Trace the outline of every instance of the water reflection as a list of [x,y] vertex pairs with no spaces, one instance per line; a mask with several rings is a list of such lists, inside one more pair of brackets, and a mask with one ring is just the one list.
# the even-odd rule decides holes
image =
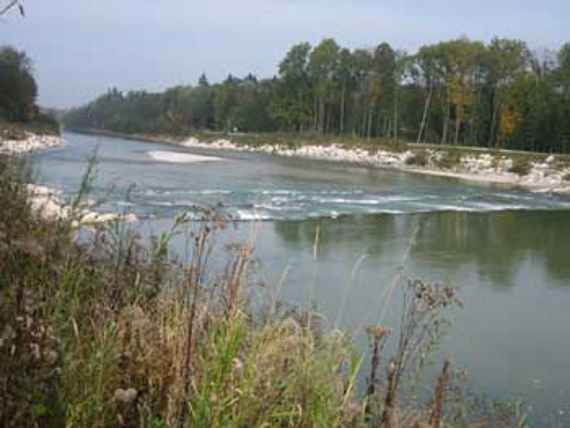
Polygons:
[[543,285],[570,286],[570,265],[568,261],[570,246],[570,211],[538,211],[532,212],[471,213],[459,212],[449,212],[409,215],[355,216],[333,220],[294,222],[278,222],[273,226],[276,233],[290,251],[301,251],[314,245],[317,223],[320,229],[318,247],[323,263],[335,254],[348,252],[349,262],[351,250],[357,253],[365,253],[374,260],[382,262],[382,255],[386,253],[387,261],[394,262],[405,246],[413,230],[419,224],[418,235],[412,248],[412,264],[423,271],[429,265],[438,270],[446,269],[446,277],[472,266],[484,283],[500,289],[514,287],[517,282],[517,271],[524,260],[531,259],[533,264],[541,264],[553,280]]
[[[442,282],[457,287],[466,307],[455,315],[455,322],[442,346],[443,351],[452,355],[458,364],[469,368],[474,390],[485,391],[493,398],[520,398],[532,404],[542,416],[567,411],[565,403],[570,403],[570,342],[568,334],[570,295],[570,212],[544,212],[509,212],[481,214],[452,212],[393,216],[354,217],[316,222],[286,222],[267,225],[259,250],[262,256],[271,255],[271,264],[264,266],[270,270],[289,263],[293,268],[289,277],[285,297],[305,302],[308,288],[314,290],[318,307],[333,323],[338,320],[353,331],[362,348],[367,349],[362,333],[365,326],[377,322],[380,311],[385,315],[381,322],[397,328],[400,303],[396,297],[386,302],[386,290],[393,281],[400,265],[405,261],[407,276]],[[319,253],[316,261],[312,254],[317,224],[320,228]],[[412,240],[412,231],[418,223],[421,227],[407,259],[406,252]]]

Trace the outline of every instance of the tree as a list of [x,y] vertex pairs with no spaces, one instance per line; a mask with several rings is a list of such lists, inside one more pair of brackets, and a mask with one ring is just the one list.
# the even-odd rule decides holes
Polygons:
[[326,133],[331,127],[332,114],[328,105],[337,97],[338,87],[335,77],[338,69],[340,48],[333,39],[324,39],[319,45],[315,47],[311,53],[308,68],[311,79],[313,84],[315,101],[315,129],[322,133]]
[[238,81],[233,75],[229,74],[225,81],[218,87],[216,89],[214,97],[215,119],[217,127],[225,131],[230,131],[234,128],[233,117],[232,115],[234,107],[236,107],[238,103],[237,92]]
[[418,82],[418,85],[424,89],[424,103],[423,112],[417,136],[416,143],[420,143],[424,141],[429,114],[431,108],[434,91],[438,84],[439,75],[438,60],[438,51],[436,46],[422,46],[414,58],[415,66],[412,70],[412,74]]
[[276,95],[272,104],[271,109],[273,116],[283,124],[287,129],[303,131],[309,127],[312,111],[310,102],[312,90],[308,72],[308,64],[311,47],[310,43],[301,43],[294,46],[289,50],[284,59],[279,65],[279,79],[276,83]]
[[393,118],[394,123],[393,126],[393,137],[395,142],[399,144],[400,132],[400,102],[402,82],[406,77],[406,75],[411,75],[413,58],[404,51],[398,51],[396,54],[394,72],[393,70],[394,78],[394,95],[393,106],[394,104],[393,113],[394,117]]
[[[489,44],[462,38],[421,47],[414,56],[399,52],[385,42],[372,49],[349,50],[341,47],[332,39],[324,39],[313,49],[309,43],[299,43],[290,48],[280,63],[278,76],[268,79],[260,79],[251,73],[240,79],[231,74],[222,83],[210,83],[205,74],[201,75],[196,87],[180,86],[158,93],[110,91],[87,105],[70,113],[65,119],[81,127],[105,128],[126,132],[188,133],[195,129],[231,130],[236,127],[247,132],[266,132],[278,129],[294,132],[317,130],[321,133],[350,134],[366,138],[379,137],[434,142],[545,151],[570,151],[570,44],[563,45],[556,55],[549,51],[531,53],[521,40],[495,38]],[[1,95],[5,105],[7,91]],[[6,111],[16,111],[11,105]]]
[[370,96],[371,103],[369,109],[370,116],[368,121],[369,125],[367,134],[370,138],[373,123],[373,119],[372,115],[376,109],[377,119],[375,134],[385,136],[391,134],[391,129],[393,125],[393,107],[395,102],[396,86],[396,53],[388,43],[382,43],[375,49],[373,59],[373,67],[371,79]]
[[37,86],[33,74],[31,61],[23,51],[18,51],[10,47],[0,48],[0,115],[9,120],[16,121],[25,121],[30,119],[37,114],[37,109],[35,105],[37,94]]
[[501,116],[501,111],[509,111],[515,108],[504,104],[510,95],[511,89],[513,84],[522,74],[526,73],[530,59],[530,53],[525,43],[519,40],[494,38],[489,46],[487,67],[488,65],[488,74],[487,79],[491,88],[491,100],[492,116],[490,124],[488,147],[496,146],[496,132],[497,116]]
[[207,88],[210,86],[209,82],[205,73],[202,73],[199,78],[198,82],[198,86],[203,88]]
[[350,50],[346,49],[341,49],[338,56],[338,65],[336,72],[335,80],[337,81],[340,88],[339,113],[339,133],[343,134],[345,129],[347,98],[347,94],[353,90],[354,82],[354,62]]
[[354,101],[355,107],[353,122],[353,133],[362,136],[366,136],[368,127],[370,97],[370,93],[369,89],[371,76],[373,67],[373,58],[369,51],[361,49],[353,51],[355,87]]

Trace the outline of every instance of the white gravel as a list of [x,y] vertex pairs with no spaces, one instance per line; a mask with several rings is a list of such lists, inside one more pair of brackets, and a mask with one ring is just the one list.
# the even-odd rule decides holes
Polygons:
[[[68,219],[74,215],[71,207],[65,204],[60,191],[44,186],[28,184],[27,189],[32,210],[37,215],[44,219],[52,221]],[[79,207],[75,214],[74,225],[89,225],[110,222],[119,220],[129,222],[136,222],[138,219],[135,214],[98,213],[89,209],[89,203],[87,202]]]
[[0,154],[6,154],[19,155],[62,146],[64,145],[64,141],[60,136],[37,135],[31,133],[27,133],[27,138],[22,140],[0,140]]
[[153,159],[161,162],[178,163],[195,163],[210,162],[223,161],[224,159],[216,157],[208,156],[204,156],[186,153],[173,152],[169,151],[150,151],[146,154]]
[[189,148],[194,148],[266,153],[280,156],[353,163],[371,167],[390,168],[429,175],[451,177],[471,181],[504,184],[520,186],[536,192],[570,193],[570,182],[564,179],[570,172],[570,168],[561,168],[556,165],[556,155],[550,155],[544,163],[531,163],[531,169],[529,174],[523,177],[509,171],[513,164],[513,160],[506,155],[502,156],[495,160],[495,156],[488,153],[474,154],[465,154],[457,165],[452,170],[437,168],[437,160],[445,155],[445,150],[438,150],[426,149],[427,165],[423,167],[408,164],[408,159],[414,157],[413,151],[395,152],[380,150],[372,152],[360,148],[348,149],[338,145],[302,146],[298,148],[290,148],[286,146],[268,144],[260,146],[248,146],[235,144],[225,138],[206,143],[192,137],[180,144]]
[[[44,186],[32,184],[28,184],[27,189],[32,210],[40,217],[49,220],[67,219],[76,214],[74,221],[76,226],[102,223],[120,220],[131,222],[138,221],[137,217],[133,214],[125,214],[127,215],[109,213],[105,214],[94,212],[88,208],[89,203],[81,205],[76,213],[72,213],[72,208],[65,204],[60,191]],[[0,154],[15,155],[21,155],[57,147],[64,146],[64,140],[58,136],[37,135],[31,133],[27,133],[27,138],[22,140],[0,140]]]

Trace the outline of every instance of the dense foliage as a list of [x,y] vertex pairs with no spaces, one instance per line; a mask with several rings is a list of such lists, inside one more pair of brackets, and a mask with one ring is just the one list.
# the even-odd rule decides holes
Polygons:
[[33,130],[54,132],[58,130],[59,126],[53,118],[46,114],[42,113],[36,104],[36,100],[38,92],[37,85],[33,74],[32,63],[25,53],[10,47],[0,47],[0,119],[2,131],[11,127],[7,124],[16,122],[32,126]]
[[280,64],[278,77],[258,81],[252,74],[242,79],[230,76],[223,82],[211,86],[203,75],[196,86],[178,86],[162,93],[130,92],[125,94],[114,89],[84,107],[71,111],[65,119],[69,126],[80,128],[97,128],[123,132],[184,134],[197,129],[256,132],[279,130],[293,132],[313,131],[323,134],[348,134],[366,138],[379,137],[409,141],[542,151],[570,152],[570,43],[563,46],[559,52],[532,52],[523,41],[495,38],[488,44],[461,38],[421,47],[415,55],[409,55],[384,43],[371,50],[341,48],[333,39],[326,39],[314,47],[305,42],[293,46]]
[[106,129],[120,132],[135,133],[159,133],[184,134],[196,129],[219,129],[230,130],[236,128],[246,131],[272,131],[277,129],[277,123],[270,114],[273,86],[271,81],[258,81],[254,76],[250,75],[243,79],[238,79],[230,75],[223,83],[210,86],[205,76],[201,77],[197,87],[180,86],[169,89],[162,93],[149,93],[142,91],[134,91],[124,94],[116,89],[112,89],[86,106],[69,112],[64,119],[66,124],[72,127]]
[[38,112],[35,104],[37,93],[37,86],[33,76],[31,62],[24,52],[18,51],[10,47],[4,47],[0,49],[0,117],[13,121],[24,121],[29,119]]

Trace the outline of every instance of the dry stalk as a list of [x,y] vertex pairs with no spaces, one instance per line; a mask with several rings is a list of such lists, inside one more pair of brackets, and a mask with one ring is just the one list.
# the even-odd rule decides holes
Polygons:
[[395,362],[391,361],[388,367],[387,374],[388,374],[387,383],[387,390],[384,402],[383,412],[380,426],[383,428],[400,428],[398,403],[397,402],[398,398],[397,394],[398,388],[398,369]]
[[[212,230],[208,224],[202,226],[200,231],[194,239],[194,250],[190,267],[187,277],[187,290],[191,300],[190,305],[190,310],[187,322],[187,337],[185,349],[184,372],[185,398],[190,398],[192,375],[192,363],[194,340],[194,335],[196,324],[196,316],[202,278],[206,270],[207,263],[213,249],[209,239],[211,235]],[[182,404],[180,423],[182,427],[185,422],[187,414],[187,404],[184,400]]]
[[450,361],[445,359],[442,371],[438,379],[433,402],[430,418],[430,424],[432,428],[440,428],[441,422],[443,415],[443,407],[445,399],[445,391],[450,379],[449,368],[450,370]]
[[240,248],[239,254],[232,263],[224,297],[226,301],[226,319],[229,320],[234,317],[238,305],[239,293],[243,276],[246,271],[250,258],[252,252],[251,247],[246,245]]
[[371,343],[372,352],[370,376],[368,380],[368,386],[366,394],[368,399],[365,410],[366,415],[371,413],[370,401],[376,390],[377,378],[377,374],[380,364],[380,355],[385,343],[391,332],[387,329],[381,326],[370,326],[367,330]]
[[[408,286],[403,296],[403,307],[401,319],[399,342],[396,355],[388,367],[388,384],[384,404],[384,409],[382,417],[382,426],[386,428],[395,428],[399,426],[397,411],[398,391],[401,383],[402,377],[410,363],[420,358],[421,363],[421,355],[429,351],[433,343],[438,337],[440,329],[445,322],[442,311],[450,305],[461,305],[461,301],[456,296],[453,288],[436,284],[427,284],[420,281],[409,281]],[[446,376],[448,367],[444,366]],[[446,377],[443,388],[448,382]]]

